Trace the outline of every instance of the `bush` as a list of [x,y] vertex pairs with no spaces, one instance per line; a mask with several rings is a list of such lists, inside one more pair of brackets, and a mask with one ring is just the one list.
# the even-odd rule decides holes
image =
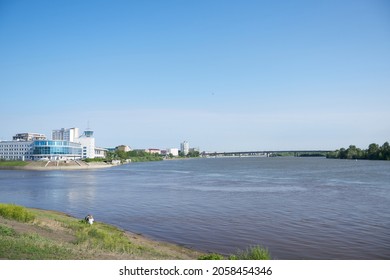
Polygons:
[[1,216],[5,218],[14,220],[22,222],[29,222],[34,220],[36,216],[25,208],[21,206],[6,204],[0,204],[0,216]]
[[78,229],[76,234],[77,238],[76,244],[83,244],[89,248],[103,249],[114,252],[131,253],[135,249],[131,242],[124,236],[123,232],[104,227],[103,225],[99,225],[99,229],[97,223],[92,226],[88,225],[83,226]]
[[198,258],[198,260],[223,260],[225,259],[222,255],[214,253],[210,253],[212,254],[203,255]]
[[267,248],[263,248],[263,247],[256,245],[258,246],[253,246],[248,248],[247,250],[241,251],[240,251],[235,255],[230,256],[229,260],[270,260],[271,256]]
[[16,235],[16,231],[14,229],[0,224],[0,236],[14,236]]
[[108,160],[104,158],[85,158],[87,159],[83,159],[83,161],[88,163],[91,162],[105,162]]
[[[247,249],[243,251],[239,251],[236,255],[231,255],[227,258],[230,260],[270,260],[271,256],[267,248],[264,248],[258,245],[256,246],[252,246]],[[225,260],[226,258],[220,254],[212,253],[211,254],[203,255],[198,258],[198,260]]]

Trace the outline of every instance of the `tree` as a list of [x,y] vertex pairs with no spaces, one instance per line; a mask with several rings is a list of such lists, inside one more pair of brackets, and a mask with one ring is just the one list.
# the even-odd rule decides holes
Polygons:
[[190,157],[199,157],[200,154],[199,151],[190,151],[187,156]]
[[390,160],[390,146],[388,142],[385,142],[380,149],[381,149],[382,157],[383,160]]
[[379,145],[374,143],[373,143],[369,145],[367,153],[368,153],[368,159],[378,159],[379,155]]
[[350,145],[346,152],[346,158],[349,159],[356,159],[358,155],[358,151],[356,147],[357,146],[351,145]]
[[345,148],[341,148],[339,152],[339,158],[342,159],[346,159],[347,157],[347,150],[346,152]]
[[382,160],[390,160],[390,144],[386,141],[381,147],[377,144],[373,143],[369,145],[368,149],[362,150],[351,144],[348,149],[340,148],[342,149],[327,153],[327,158],[351,159],[359,159]]

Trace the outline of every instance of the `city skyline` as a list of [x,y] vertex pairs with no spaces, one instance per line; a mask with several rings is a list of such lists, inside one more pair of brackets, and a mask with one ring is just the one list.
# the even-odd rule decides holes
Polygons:
[[390,139],[390,110],[390,35],[390,4],[384,1],[281,1],[277,2],[255,1],[198,1],[193,3],[178,1],[151,1],[138,3],[130,1],[67,1],[62,3],[49,1],[2,1],[0,6],[0,140],[5,140],[19,132],[37,132],[50,135],[51,130],[66,127],[92,128],[100,147],[111,147],[123,144],[136,148],[162,148],[177,147],[184,139],[206,151],[282,150],[338,149],[352,144],[364,149],[371,143],[382,144]]
[[[37,140],[50,141],[66,141],[76,143],[80,142],[80,140],[86,137],[93,137],[94,131],[88,128],[86,129],[80,134],[81,130],[77,127],[68,128],[54,129],[51,132],[49,137],[45,134],[34,132],[17,132],[14,136],[4,139],[0,139],[0,143],[3,142],[21,142]],[[176,148],[178,151],[181,146],[186,144],[186,148],[181,148],[180,150],[187,150],[187,154],[190,149],[189,143],[186,139],[175,146],[161,148],[163,147],[138,147],[141,150],[156,150],[156,148],[159,150],[175,150]],[[104,148],[111,149],[122,147],[120,146],[129,148],[129,150],[134,150],[130,145],[126,144],[118,144]],[[191,147],[191,149],[200,149],[197,147]],[[137,148],[134,149],[137,150]]]

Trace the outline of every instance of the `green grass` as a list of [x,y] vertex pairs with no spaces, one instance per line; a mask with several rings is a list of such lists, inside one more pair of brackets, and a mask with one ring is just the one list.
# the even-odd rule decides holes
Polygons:
[[215,253],[211,253],[209,254],[203,255],[198,258],[198,260],[225,260],[225,257],[219,254]]
[[11,229],[11,231],[6,231],[8,234],[4,236],[0,235],[0,256],[6,256],[7,259],[34,259],[38,260],[53,259],[70,259],[75,258],[76,254],[72,253],[72,250],[63,246],[60,244],[55,244],[50,240],[42,237],[36,234],[18,234]]
[[4,217],[4,218],[18,221],[23,222],[30,222],[34,220],[36,216],[25,208],[24,207],[11,204],[0,204],[0,216]]
[[70,229],[75,234],[76,238],[75,245],[88,250],[92,249],[101,250],[108,252],[133,254],[148,250],[146,248],[132,244],[122,230],[110,225],[96,222],[92,225],[90,225],[83,220],[76,220],[73,218],[64,216],[60,219],[57,215],[49,214],[49,216],[59,222],[65,227]]
[[116,228],[103,224],[96,223],[92,226],[81,221],[76,225],[78,226],[73,225],[73,228],[76,229],[76,235],[77,239],[76,244],[81,245],[90,249],[99,249],[108,251],[112,252],[127,253],[131,253],[142,248],[133,245],[124,234],[124,233]]
[[[92,225],[87,224],[84,220],[80,220],[61,213],[37,209],[30,209],[14,205],[0,204],[0,215],[4,217],[15,221],[0,220],[0,259],[39,259],[43,260],[54,259],[172,259],[195,259],[199,256],[199,252],[183,252],[183,248],[160,244],[132,235],[127,235],[125,231],[107,224],[96,222]],[[28,224],[24,221],[33,221]]]
[[264,248],[258,245],[256,246],[252,246],[245,250],[241,251],[240,251],[235,255],[230,256],[229,260],[270,260],[271,256],[267,248]]
[[0,167],[2,166],[6,167],[21,166],[25,166],[29,163],[25,161],[12,161],[4,160],[0,160]]
[[11,236],[16,236],[16,231],[13,229],[4,225],[1,225],[0,223],[0,237]]
[[59,244],[53,244],[53,242],[34,233],[28,234],[21,234],[17,233],[14,229],[4,225],[0,225],[0,258],[5,256],[9,259],[64,259],[68,258],[72,255],[71,250],[63,247]]
[[28,211],[26,208],[16,205],[0,204],[0,215],[5,218],[25,222],[30,221],[36,218],[39,220],[48,218],[56,221],[62,226],[69,229],[75,236],[75,241],[70,243],[62,242],[57,242],[34,233],[30,233],[18,234],[13,228],[0,224],[0,258],[5,255],[7,259],[71,259],[88,258],[88,255],[101,252],[126,253],[130,254],[142,251],[142,247],[131,244],[129,240],[121,230],[109,225],[99,223],[95,223],[91,226],[82,220],[77,220],[71,217],[58,215],[54,213],[48,212],[47,213],[37,210]]
[[227,258],[219,254],[213,253],[205,255],[200,256],[197,260],[222,260],[226,259],[231,260],[270,260],[271,256],[268,250],[268,249],[262,247],[258,245],[256,246],[252,246],[245,250],[241,251],[240,251],[235,255],[231,255],[227,257]]

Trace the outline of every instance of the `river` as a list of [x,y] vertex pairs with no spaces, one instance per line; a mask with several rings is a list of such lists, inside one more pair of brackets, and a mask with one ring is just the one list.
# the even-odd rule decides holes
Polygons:
[[20,204],[29,207],[58,210],[80,218],[89,213],[93,214],[96,220],[112,224],[133,232],[140,233],[151,238],[175,243],[203,251],[230,254],[257,244],[268,248],[274,259],[390,259],[390,162],[380,161],[362,161],[309,158],[282,157],[278,158],[227,158],[180,160],[128,164],[107,169],[71,171],[30,171],[0,170],[0,202]]

